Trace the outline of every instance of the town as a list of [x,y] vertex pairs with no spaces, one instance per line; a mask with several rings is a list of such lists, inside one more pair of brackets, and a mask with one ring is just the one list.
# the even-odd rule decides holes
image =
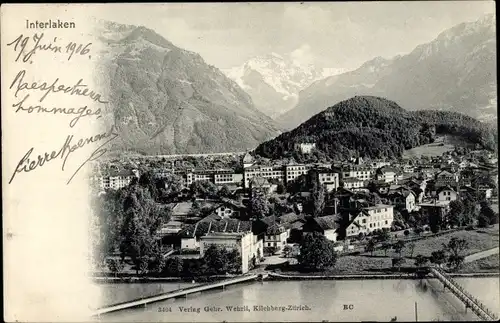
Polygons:
[[[98,253],[96,270],[116,275],[133,274],[156,276],[201,278],[208,276],[246,273],[264,268],[313,272],[330,272],[348,274],[387,270],[387,262],[400,272],[405,266],[414,268],[428,263],[445,264],[453,271],[463,267],[468,248],[481,251],[471,245],[478,235],[475,228],[489,228],[498,224],[498,188],[497,157],[492,151],[458,148],[436,157],[407,157],[394,160],[371,160],[356,156],[349,160],[324,163],[299,164],[291,160],[273,161],[246,153],[204,155],[198,156],[129,157],[95,163],[91,181],[94,195],[95,229]],[[429,246],[430,237],[441,240],[448,235],[447,248]],[[314,144],[305,143],[296,147],[304,155],[314,150]],[[491,234],[486,238],[492,249],[498,245],[498,233],[494,242]],[[478,249],[488,249],[482,245]]]

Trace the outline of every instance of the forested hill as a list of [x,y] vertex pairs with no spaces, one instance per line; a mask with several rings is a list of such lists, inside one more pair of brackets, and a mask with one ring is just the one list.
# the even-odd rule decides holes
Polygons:
[[371,158],[394,157],[400,157],[404,150],[433,142],[437,135],[447,134],[460,136],[467,142],[480,145],[485,148],[492,150],[496,149],[497,137],[489,126],[473,118],[455,112],[439,111],[406,111],[394,102],[380,97],[368,96],[356,96],[335,105],[314,116],[293,130],[282,134],[274,139],[263,143],[255,149],[256,154],[269,158],[277,159],[285,157],[293,157],[300,160],[301,156],[296,152],[295,145],[301,143],[316,143],[316,149],[314,156],[332,159],[342,159],[354,156],[358,153],[362,156]]

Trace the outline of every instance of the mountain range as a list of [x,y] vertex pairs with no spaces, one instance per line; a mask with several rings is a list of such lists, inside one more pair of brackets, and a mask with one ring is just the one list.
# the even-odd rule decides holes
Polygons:
[[406,55],[399,55],[390,59],[378,57],[365,63],[357,69],[317,81],[299,93],[298,103],[294,108],[279,116],[276,120],[286,129],[292,129],[327,107],[356,95],[370,95],[387,97],[409,110],[424,110],[431,109],[461,112],[481,120],[496,119],[497,112],[496,65],[496,43],[495,16],[491,14],[482,17],[476,21],[463,23],[444,31],[431,42],[417,46],[413,51]]
[[312,64],[305,64],[293,58],[292,54],[282,55],[273,52],[269,54],[250,59],[240,66],[235,67],[228,69],[223,69],[224,73],[244,89],[251,97],[257,109],[269,116],[274,118],[295,107],[298,102],[298,96],[299,92],[318,80],[343,72],[343,69],[331,68],[319,68]]
[[219,69],[206,63],[199,54],[179,48],[151,29],[129,25],[124,25],[102,20],[96,30],[102,49],[99,54],[98,62],[99,78],[97,82],[107,91],[110,104],[103,117],[105,124],[114,125],[120,137],[112,143],[112,149],[145,154],[174,154],[243,151],[255,147],[260,143],[279,134],[279,130],[270,118],[255,108],[251,98],[239,85],[224,75]]
[[[408,111],[399,106],[396,102],[379,97],[369,96],[356,96],[338,103],[317,114],[296,128],[260,145],[256,148],[255,153],[261,156],[274,159],[293,158],[297,161],[341,160],[359,155],[370,158],[392,158],[401,157],[404,150],[434,142],[436,135],[450,135],[461,138],[464,142],[490,150],[495,150],[498,143],[494,132],[488,125],[468,116],[456,112],[428,110],[414,111]],[[298,147],[307,143],[314,143],[315,147],[311,153],[303,153]]]

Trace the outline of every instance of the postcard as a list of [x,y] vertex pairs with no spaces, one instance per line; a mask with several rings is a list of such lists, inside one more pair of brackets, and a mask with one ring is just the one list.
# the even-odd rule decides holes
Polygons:
[[48,4],[4,4],[1,8],[1,40],[4,316],[6,322],[323,322],[476,320],[497,321],[500,313],[499,250],[496,14],[493,1],[409,2],[315,2]]

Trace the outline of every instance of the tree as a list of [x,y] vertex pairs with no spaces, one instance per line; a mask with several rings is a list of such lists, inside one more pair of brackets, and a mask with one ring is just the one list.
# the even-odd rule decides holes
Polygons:
[[431,254],[431,256],[430,261],[435,264],[439,267],[446,261],[446,255],[444,251],[443,250],[439,250],[437,251],[433,251]]
[[207,180],[203,180],[201,181],[195,181],[191,183],[190,187],[190,191],[192,196],[195,197],[207,198],[216,196],[218,191],[217,186],[213,183]]
[[168,258],[163,269],[163,273],[164,273],[169,276],[178,276],[182,273],[183,269],[183,262],[182,258],[174,257],[170,257],[172,258]]
[[392,244],[385,242],[384,242],[381,247],[381,248],[384,252],[384,256],[387,256],[387,251],[391,249],[392,249]]
[[121,272],[124,268],[124,263],[121,259],[111,258],[106,260],[107,264],[109,270],[115,274],[115,278],[117,274],[117,273]]
[[188,215],[192,217],[196,217],[200,215],[202,210],[201,206],[198,200],[194,200],[192,203],[190,210],[188,214]]
[[449,220],[449,224],[452,226],[460,226],[464,225],[464,215],[463,217],[464,209],[464,205],[461,200],[450,201],[450,209],[449,213],[447,217]]
[[463,252],[468,246],[468,242],[464,239],[460,239],[456,237],[452,237],[447,244],[443,244],[444,250],[450,254],[448,257],[448,266],[456,270],[462,265],[465,258]]
[[403,250],[405,246],[405,242],[403,240],[399,240],[393,245],[393,249],[399,254],[399,257],[401,257],[402,250]]
[[257,219],[263,218],[269,214],[269,207],[268,202],[265,198],[265,197],[260,194],[255,193],[257,192],[252,192],[252,195],[250,201],[250,214]]
[[337,254],[334,248],[334,243],[326,238],[321,234],[315,231],[314,233],[305,235],[300,247],[300,253],[298,257],[298,261],[303,270],[310,271],[321,271],[329,269],[335,266],[337,258]]
[[420,254],[415,257],[415,266],[418,267],[423,267],[429,262],[429,258],[426,257]]
[[290,256],[292,252],[292,248],[288,245],[286,245],[283,250],[284,254],[286,258],[290,257]]
[[163,222],[162,210],[152,198],[148,190],[139,186],[135,186],[129,193],[124,202],[124,207],[125,217],[121,231],[122,239],[120,245],[120,250],[123,256],[129,256],[135,264],[136,272],[145,270],[150,258],[158,254],[158,250],[161,246],[160,242],[157,238],[157,233]]
[[391,236],[389,231],[388,230],[384,230],[385,228],[379,232],[379,233],[377,237],[379,241],[384,242],[390,240]]
[[232,196],[232,195],[227,185],[223,185],[219,190],[218,194],[219,194],[220,197],[224,197],[228,198]]
[[404,235],[407,236],[411,233],[410,232],[407,228],[405,231],[404,229]]
[[226,248],[215,245],[210,245],[204,253],[203,258],[203,266],[202,266],[204,274],[208,275],[223,274],[228,273],[237,272],[240,266],[240,260],[238,252],[234,249],[228,251]]
[[312,197],[313,209],[313,215],[314,217],[318,217],[322,215],[325,205],[325,190],[324,186],[320,184],[315,181],[315,185],[313,187]]
[[410,258],[414,257],[413,256],[413,255],[416,245],[414,242],[412,242],[408,244],[408,246],[410,254]]
[[489,220],[485,215],[481,214],[480,214],[478,218],[478,227],[483,228],[485,228],[489,226]]
[[286,188],[284,184],[280,182],[280,183],[277,184],[277,188],[276,191],[278,194],[282,194],[286,193]]
[[480,204],[480,211],[479,215],[487,219],[487,221],[488,225],[492,225],[498,223],[498,215],[492,208],[489,202],[483,200]]
[[373,252],[375,251],[375,243],[374,239],[370,239],[367,244],[365,248],[365,249],[366,252],[370,252],[371,256],[373,256]]
[[401,257],[396,257],[392,259],[392,265],[393,267],[397,266],[398,267],[398,271],[400,271],[400,269],[401,265],[405,263],[405,258]]
[[414,233],[417,235],[420,235],[424,230],[422,227],[418,227],[414,229]]

